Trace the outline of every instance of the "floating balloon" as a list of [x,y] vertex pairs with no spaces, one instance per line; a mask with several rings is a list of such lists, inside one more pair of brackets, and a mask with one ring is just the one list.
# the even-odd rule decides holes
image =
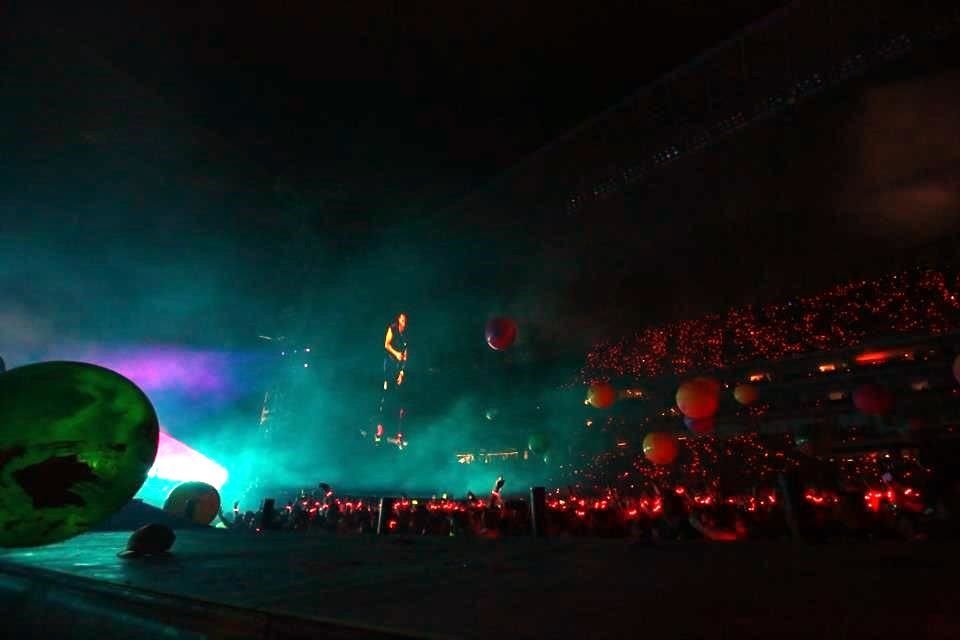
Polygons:
[[611,407],[615,402],[617,398],[617,391],[613,386],[606,382],[602,382],[591,385],[588,391],[587,402],[595,408],[604,409]]
[[111,516],[139,490],[157,454],[159,429],[156,413],[147,396],[131,381],[110,370],[90,364],[73,362],[47,362],[12,369],[0,376],[0,547],[33,546],[64,540],[85,531]]
[[485,334],[487,344],[493,349],[499,351],[507,350],[516,340],[518,333],[517,325],[512,319],[504,317],[496,317],[489,320],[486,325]]
[[549,448],[549,439],[545,434],[539,433],[531,435],[528,440],[528,448],[532,453],[539,454],[545,454]]
[[693,433],[700,435],[712,433],[715,429],[715,420],[713,416],[697,419],[695,419],[688,417],[684,417],[684,424]]
[[189,520],[202,525],[209,525],[219,513],[221,505],[221,499],[217,490],[212,486],[203,482],[185,482],[174,488],[168,496],[163,506],[163,510],[169,514]]
[[749,406],[755,403],[759,397],[759,391],[755,385],[745,383],[741,383],[736,386],[734,390],[734,397],[738,403],[745,406]]
[[664,465],[672,463],[675,459],[678,453],[679,446],[677,441],[672,434],[665,432],[652,432],[647,434],[643,441],[643,451],[645,456],[652,462],[659,465]]
[[495,419],[499,415],[499,410],[495,408],[491,408],[486,410],[485,415],[486,419],[491,421]]
[[857,388],[853,393],[853,402],[855,407],[862,413],[869,416],[879,416],[887,414],[893,407],[894,402],[892,394],[885,388],[877,384],[871,383],[866,383]]
[[677,406],[685,416],[695,419],[705,418],[715,414],[719,405],[719,399],[720,383],[710,378],[699,377],[684,382],[679,388],[676,395]]

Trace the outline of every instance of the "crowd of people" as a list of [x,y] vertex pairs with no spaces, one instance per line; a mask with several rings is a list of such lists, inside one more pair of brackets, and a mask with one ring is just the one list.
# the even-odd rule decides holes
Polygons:
[[692,370],[717,369],[759,361],[777,361],[790,356],[861,346],[868,337],[915,335],[940,336],[954,331],[960,321],[960,274],[954,269],[934,269],[918,268],[889,274],[875,279],[846,282],[816,294],[769,304],[730,308],[723,313],[648,327],[632,335],[599,343],[588,353],[581,377],[587,383],[619,378],[644,379],[667,375],[683,375]]
[[[765,540],[843,541],[944,539],[960,536],[960,477],[948,467],[934,470],[921,486],[911,486],[887,474],[881,485],[858,488],[827,483],[816,469],[800,467],[778,474],[772,483],[730,496],[680,485],[662,486],[652,483],[628,495],[619,489],[585,490],[575,487],[548,491],[543,507],[546,532],[549,536],[624,537],[651,543],[707,539],[715,541]],[[501,477],[488,496],[411,498],[406,496],[391,498],[338,496],[326,485],[274,509],[220,516],[227,528],[260,532],[266,530],[313,531],[343,534],[386,534],[457,536],[484,538],[532,535],[534,515],[528,496],[511,497],[502,493],[504,483]],[[381,505],[389,511],[380,516]]]

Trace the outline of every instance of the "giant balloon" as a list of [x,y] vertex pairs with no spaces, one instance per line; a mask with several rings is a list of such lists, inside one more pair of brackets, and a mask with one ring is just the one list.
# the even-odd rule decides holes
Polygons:
[[686,381],[680,385],[676,395],[677,406],[685,416],[695,419],[705,418],[715,414],[719,404],[719,396],[720,386],[718,382],[709,378],[700,377]]
[[746,406],[754,404],[759,399],[759,392],[756,386],[745,383],[741,383],[736,386],[734,390],[734,397],[739,404]]
[[549,439],[544,433],[535,433],[530,436],[528,440],[528,448],[532,453],[539,454],[545,454],[549,448]]
[[493,350],[502,351],[508,348],[515,342],[518,332],[516,322],[509,318],[503,317],[491,318],[486,324],[485,335],[487,343]]
[[700,435],[712,433],[715,429],[715,418],[712,416],[706,418],[694,419],[688,417],[684,417],[684,424],[693,433]]
[[35,546],[63,540],[85,531],[103,521],[128,502],[140,488],[156,456],[159,434],[157,416],[149,399],[134,383],[113,371],[89,364],[73,362],[49,362],[15,368],[0,375],[0,546]]
[[885,388],[877,384],[871,383],[865,383],[857,388],[853,393],[853,402],[855,407],[862,413],[869,416],[879,416],[887,414],[892,408],[894,403],[892,394]]
[[613,405],[617,397],[617,391],[613,386],[605,382],[597,383],[590,386],[588,392],[587,401],[591,406],[601,409],[606,409]]
[[672,434],[665,432],[649,432],[643,440],[643,452],[648,459],[655,464],[664,465],[672,463],[675,459],[678,453],[678,443]]
[[174,488],[168,496],[163,506],[164,511],[178,517],[191,520],[198,524],[207,525],[211,523],[220,511],[221,499],[217,490],[212,486],[203,482],[185,482]]

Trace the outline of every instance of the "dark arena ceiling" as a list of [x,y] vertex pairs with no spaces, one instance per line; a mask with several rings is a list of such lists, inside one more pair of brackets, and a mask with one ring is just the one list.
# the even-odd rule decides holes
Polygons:
[[[187,340],[336,326],[342,331],[373,332],[384,309],[401,304],[438,314],[437,322],[501,309],[525,319],[551,351],[568,346],[575,354],[597,337],[672,318],[694,316],[732,304],[794,295],[952,241],[956,229],[958,194],[956,41],[948,31],[928,37],[940,6],[929,2],[913,23],[895,20],[896,2],[877,5],[871,33],[847,34],[843,25],[856,22],[831,3],[801,3],[756,23],[779,3],[604,3],[603,8],[536,2],[506,9],[485,3],[395,3],[380,11],[302,3],[242,3],[225,12],[211,2],[180,9],[105,3],[13,4],[6,30],[4,99],[15,124],[4,132],[7,213],[28,203],[40,214],[16,216],[23,233],[89,227],[117,237],[118,261],[163,250],[192,259],[203,255],[236,275],[224,289],[229,300],[205,312],[203,322],[164,323],[156,332]],[[830,81],[760,117],[748,109],[729,135],[718,135],[711,119],[738,113],[738,99],[752,108],[815,71]],[[679,131],[680,152],[661,167],[642,160],[671,147]],[[659,111],[631,110],[631,95],[659,102]],[[602,197],[586,197],[619,175],[629,177]],[[882,49],[901,32],[910,34],[904,51]],[[664,74],[721,42],[728,42],[665,79]],[[863,51],[872,63],[836,75]],[[129,216],[143,208],[164,208],[164,215]],[[82,326],[83,304],[68,307]],[[258,314],[236,313],[254,301]],[[169,268],[147,280],[164,283]],[[377,292],[358,302],[356,290]]]

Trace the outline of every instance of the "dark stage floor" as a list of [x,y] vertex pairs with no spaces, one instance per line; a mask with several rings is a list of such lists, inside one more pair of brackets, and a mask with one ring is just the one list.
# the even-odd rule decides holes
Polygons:
[[174,555],[166,559],[125,561],[115,555],[128,538],[126,533],[95,533],[43,548],[0,552],[1,607],[8,621],[28,611],[36,618],[40,600],[48,632],[56,628],[52,621],[72,606],[72,636],[83,637],[81,620],[100,617],[99,638],[125,634],[123,625],[153,624],[156,637],[401,637],[405,634],[450,637],[628,638],[655,633],[664,638],[749,637],[960,637],[960,556],[957,545],[899,543],[797,547],[781,544],[688,544],[645,548],[622,540],[561,540],[334,537],[285,533],[254,536],[215,530],[179,531]]

